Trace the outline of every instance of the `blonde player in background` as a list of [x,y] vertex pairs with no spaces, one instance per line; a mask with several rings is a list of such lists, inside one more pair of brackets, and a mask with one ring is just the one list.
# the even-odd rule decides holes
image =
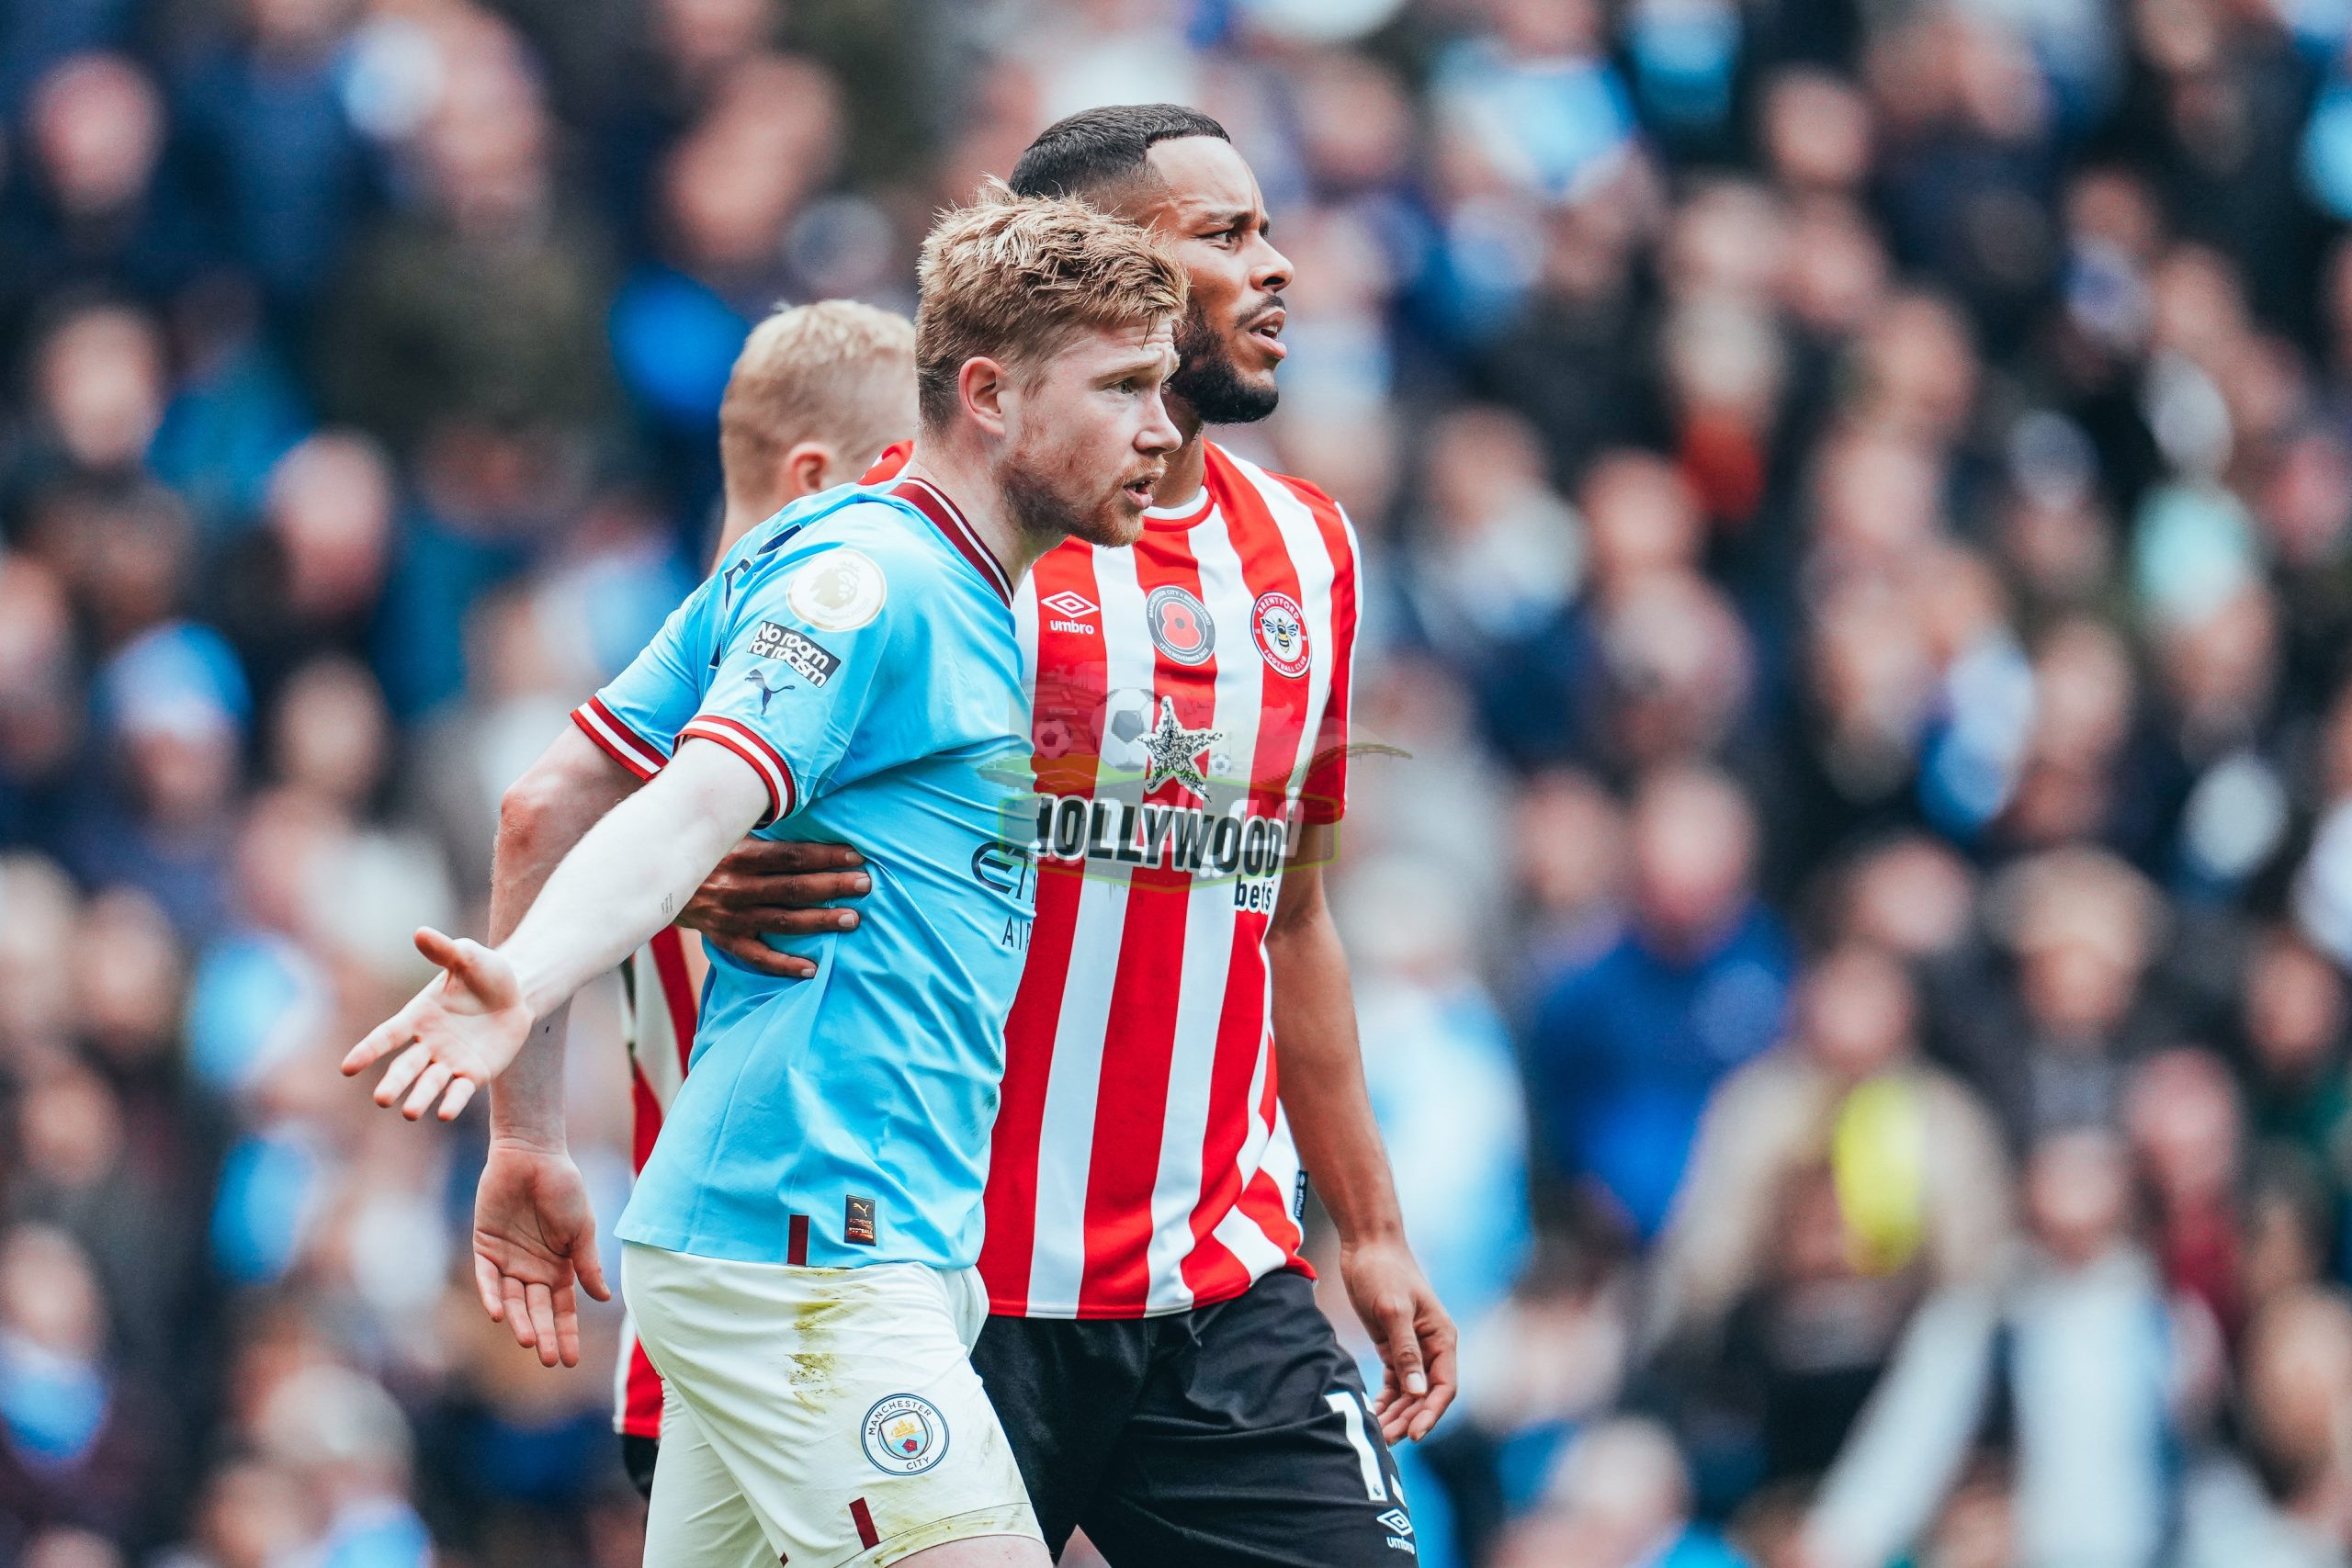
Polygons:
[[778,309],[751,332],[731,372],[718,415],[726,506],[713,564],[750,530],[795,499],[856,479],[888,445],[911,438],[917,424],[914,326],[896,312],[854,301],[837,299]]
[[[917,423],[913,324],[895,312],[845,299],[776,310],[750,333],[732,370],[718,415],[725,502],[713,566],[749,531],[796,500],[855,479],[884,448],[911,436]],[[699,993],[707,963],[701,943],[673,925],[639,948],[624,970],[633,1111],[632,1168],[641,1170],[691,1057]],[[749,923],[714,900],[733,875],[748,873],[779,880],[814,905],[868,889],[856,852],[837,845],[771,844],[754,839],[708,893],[698,893],[684,913],[693,922]],[[658,1447],[662,1394],[661,1381],[626,1318],[616,1375],[616,1422],[627,1470],[640,1494],[650,1497]],[[600,717],[593,702],[574,715],[584,733],[633,775],[648,778],[654,765],[621,728]],[[858,919],[854,911],[810,908],[775,912],[796,935],[850,929]],[[558,1346],[542,1343],[539,1353],[552,1364]]]

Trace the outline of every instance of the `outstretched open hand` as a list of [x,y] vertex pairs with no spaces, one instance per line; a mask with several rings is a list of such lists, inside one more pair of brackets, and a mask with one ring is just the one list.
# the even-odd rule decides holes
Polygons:
[[350,1077],[398,1050],[373,1093],[377,1105],[389,1108],[407,1096],[401,1111],[411,1121],[419,1120],[439,1097],[441,1121],[453,1121],[475,1094],[509,1066],[528,1037],[533,1020],[514,969],[503,955],[469,939],[454,939],[430,928],[420,928],[414,938],[419,952],[443,971],[391,1018],[368,1033],[343,1060],[340,1070]]
[[494,1139],[477,1191],[474,1227],[475,1276],[479,1298],[492,1321],[506,1323],[519,1346],[536,1350],[544,1367],[575,1367],[581,1356],[574,1281],[598,1302],[611,1299],[598,1256],[594,1216],[580,1173],[566,1153]]

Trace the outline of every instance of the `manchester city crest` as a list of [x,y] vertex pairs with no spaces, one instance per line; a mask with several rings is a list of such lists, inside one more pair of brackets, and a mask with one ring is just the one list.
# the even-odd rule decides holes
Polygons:
[[946,1455],[950,1435],[944,1416],[935,1404],[917,1394],[903,1393],[882,1398],[870,1408],[863,1423],[862,1446],[870,1462],[886,1473],[902,1476],[919,1474],[933,1467]]

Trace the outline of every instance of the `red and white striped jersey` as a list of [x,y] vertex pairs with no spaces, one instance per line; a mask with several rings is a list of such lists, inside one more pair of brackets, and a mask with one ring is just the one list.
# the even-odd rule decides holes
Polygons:
[[1026,971],[1007,1024],[1008,1062],[993,1142],[981,1269],[996,1314],[1115,1319],[1172,1312],[1236,1296],[1261,1276],[1299,1261],[1300,1167],[1278,1100],[1264,939],[1287,848],[1302,824],[1336,822],[1344,811],[1350,679],[1358,603],[1354,535],[1340,506],[1309,484],[1273,475],[1210,444],[1204,491],[1190,504],[1148,513],[1142,539],[1122,551],[1068,542],[1037,563],[1015,604],[1032,705],[1037,790],[1037,904]]
[[[665,928],[633,954],[625,971],[624,1037],[629,1053],[633,1107],[632,1172],[641,1170],[652,1148],[666,1112],[683,1081],[693,1050],[702,975],[707,964],[700,942],[677,927]],[[625,1314],[616,1376],[616,1430],[628,1435],[659,1438],[662,1397],[662,1382],[637,1339],[633,1321]]]

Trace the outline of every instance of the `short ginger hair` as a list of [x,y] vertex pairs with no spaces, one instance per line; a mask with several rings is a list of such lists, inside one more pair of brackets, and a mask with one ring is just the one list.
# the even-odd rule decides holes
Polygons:
[[1187,278],[1180,265],[1142,228],[1068,198],[1018,197],[994,183],[972,204],[949,211],[934,225],[921,252],[915,352],[921,414],[925,429],[944,427],[957,405],[959,371],[971,358],[989,357],[1015,368],[1034,367],[1083,331],[1155,325],[1181,317],[1187,299]]
[[913,434],[903,426],[905,387],[913,371],[916,331],[897,312],[846,299],[831,299],[775,310],[752,331],[735,362],[719,411],[720,456],[729,492],[747,491],[752,500],[769,483],[777,461],[793,446],[808,440],[831,444],[845,464],[862,468],[891,443]]

